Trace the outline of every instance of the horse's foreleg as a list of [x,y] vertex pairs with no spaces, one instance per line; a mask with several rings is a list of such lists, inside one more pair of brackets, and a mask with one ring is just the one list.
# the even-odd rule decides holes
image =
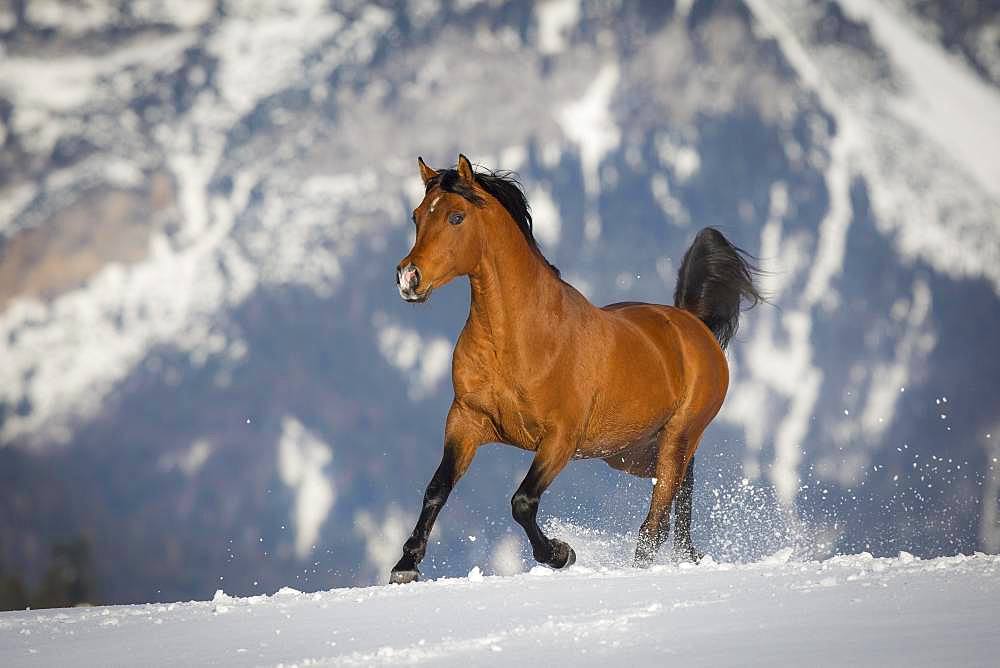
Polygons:
[[427,486],[423,500],[421,512],[411,535],[404,544],[401,558],[393,568],[390,575],[390,582],[400,584],[415,581],[419,576],[418,565],[425,555],[428,538],[438,515],[448,498],[454,486],[465,471],[471,461],[474,451],[466,453],[459,451],[454,447],[446,446],[441,462]]
[[390,574],[390,582],[400,584],[415,581],[419,576],[418,565],[425,555],[427,542],[435,521],[455,485],[468,469],[477,448],[485,439],[476,435],[476,430],[470,428],[461,420],[458,412],[453,405],[446,427],[446,440],[441,462],[427,486],[423,501],[421,512],[411,535],[404,544],[401,558],[393,568]]
[[531,544],[534,558],[539,562],[555,568],[565,568],[575,563],[576,555],[572,548],[563,541],[546,537],[536,522],[540,497],[569,460],[573,450],[565,444],[552,441],[539,447],[528,473],[511,499],[512,514],[516,522],[524,529]]

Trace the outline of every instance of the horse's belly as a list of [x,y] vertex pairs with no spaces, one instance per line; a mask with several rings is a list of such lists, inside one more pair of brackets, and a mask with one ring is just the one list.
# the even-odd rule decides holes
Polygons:
[[647,347],[631,354],[610,357],[601,375],[601,386],[596,390],[591,411],[586,421],[581,456],[601,457],[648,442],[662,429],[678,405],[678,379],[672,378],[666,365]]
[[658,453],[657,443],[651,442],[630,447],[603,459],[611,467],[639,477],[652,477],[655,472]]
[[640,411],[633,410],[617,412],[590,425],[588,436],[573,455],[575,459],[596,458],[603,459],[615,468],[640,476],[649,476],[655,463],[659,437],[670,418],[670,408],[666,405],[659,406],[646,406]]
[[603,425],[599,428],[592,428],[573,454],[575,459],[592,458],[606,458],[631,449],[640,448],[655,443],[657,434],[661,431],[666,421],[666,415],[658,414],[653,418],[637,422],[615,421]]

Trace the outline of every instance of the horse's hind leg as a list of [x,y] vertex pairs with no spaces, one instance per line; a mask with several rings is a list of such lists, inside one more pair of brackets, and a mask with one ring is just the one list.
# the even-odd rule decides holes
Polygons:
[[693,496],[694,478],[694,460],[692,456],[687,465],[686,471],[675,501],[675,510],[676,516],[675,523],[674,546],[675,553],[692,562],[700,561],[704,554],[694,548],[691,539],[691,531]]
[[531,544],[534,558],[539,562],[555,568],[565,568],[575,563],[576,555],[572,548],[563,541],[546,537],[537,524],[537,514],[540,497],[569,460],[573,449],[553,440],[544,443],[539,447],[528,473],[511,499],[512,514],[516,522],[524,529]]
[[[693,453],[700,437],[700,433],[694,436],[690,434],[687,427],[674,427],[669,423],[660,438],[655,469],[656,476],[649,511],[640,528],[639,536],[635,557],[635,566],[643,567],[650,564],[669,533],[669,521],[670,509],[685,477],[689,450]],[[690,513],[688,513],[688,532],[690,525]]]

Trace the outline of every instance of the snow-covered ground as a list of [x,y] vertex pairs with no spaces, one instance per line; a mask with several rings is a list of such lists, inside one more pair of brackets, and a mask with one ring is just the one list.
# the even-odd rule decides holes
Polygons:
[[541,567],[517,576],[485,577],[475,567],[468,577],[396,586],[339,589],[311,594],[284,589],[269,597],[233,598],[219,592],[213,601],[0,613],[0,665],[330,665],[376,665],[425,663],[435,665],[625,665],[626,660],[645,665],[920,665],[997,666],[1000,648],[1000,556],[976,555],[920,560],[906,553],[890,559],[862,555],[842,556],[819,562],[792,562],[789,549],[755,564],[658,565],[646,570],[578,566],[560,574]]

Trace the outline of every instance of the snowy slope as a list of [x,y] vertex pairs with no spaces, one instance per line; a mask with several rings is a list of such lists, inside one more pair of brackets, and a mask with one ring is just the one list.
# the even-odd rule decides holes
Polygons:
[[[714,224],[763,260],[774,305],[749,311],[729,352],[733,379],[725,407],[702,441],[696,496],[696,534],[717,559],[751,561],[793,542],[801,559],[867,550],[884,557],[905,549],[925,557],[1000,549],[1000,366],[993,335],[1000,327],[1000,9],[947,0],[813,1],[423,0],[112,3],[0,2],[0,566],[34,586],[43,578],[53,546],[79,537],[91,545],[97,591],[106,603],[208,598],[222,579],[233,594],[373,584],[397,555],[440,454],[442,423],[451,400],[448,355],[467,313],[467,285],[458,280],[422,309],[402,304],[389,276],[410,245],[409,212],[421,195],[414,157],[445,166],[461,151],[487,166],[517,170],[526,186],[542,248],[568,279],[596,302],[669,300],[681,254],[698,227]],[[518,562],[528,549],[509,517],[509,497],[528,465],[519,451],[483,451],[444,512],[429,576],[462,576],[472,563]],[[635,530],[648,507],[648,484],[620,476],[601,463],[570,466],[543,501],[542,514],[604,529]]]
[[1000,582],[1000,556],[947,557],[922,561],[904,552],[897,558],[877,559],[868,554],[836,557],[823,562],[789,563],[787,550],[758,563],[740,565],[708,563],[697,566],[657,566],[647,570],[576,567],[562,574],[540,567],[516,577],[483,577],[476,568],[468,577],[408,585],[337,589],[308,595],[288,588],[268,597],[232,598],[219,591],[213,601],[28,612],[0,613],[0,664],[7,666],[47,665],[69,661],[81,665],[512,665],[606,665],[634,661],[640,664],[714,665],[995,665],[1000,652],[1000,619],[996,616]]

